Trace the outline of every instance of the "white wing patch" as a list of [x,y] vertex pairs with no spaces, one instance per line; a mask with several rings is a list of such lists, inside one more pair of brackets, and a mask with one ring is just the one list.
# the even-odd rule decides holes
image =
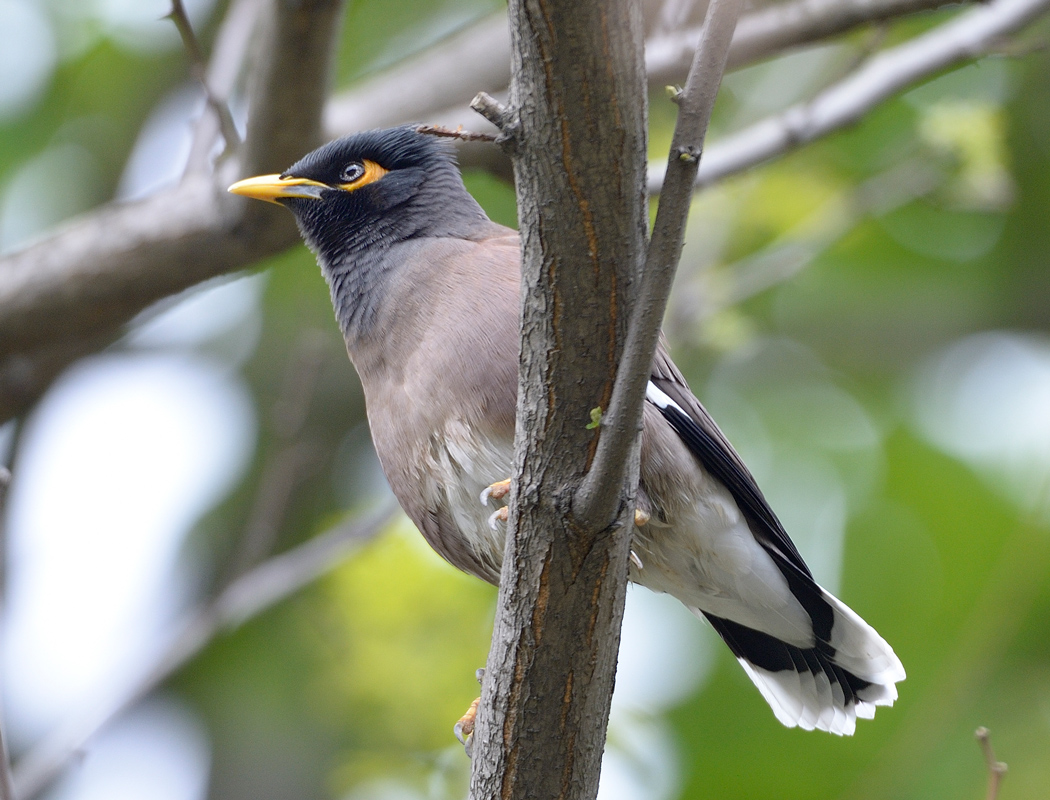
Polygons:
[[662,410],[672,406],[684,415],[688,416],[684,410],[676,402],[660,389],[652,382],[652,381],[648,381],[646,391],[646,398]]

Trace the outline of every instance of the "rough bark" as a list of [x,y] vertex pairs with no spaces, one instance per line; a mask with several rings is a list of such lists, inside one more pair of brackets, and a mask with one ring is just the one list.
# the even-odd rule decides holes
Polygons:
[[637,447],[622,468],[621,490],[585,518],[573,514],[573,495],[589,468],[602,427],[589,426],[591,409],[608,407],[627,328],[628,310],[645,252],[647,223],[645,185],[645,79],[640,15],[631,0],[517,0],[511,4],[514,79],[505,133],[511,138],[523,242],[523,340],[519,387],[515,488],[510,505],[510,528],[493,641],[478,715],[471,798],[593,798],[596,794],[615,668],[626,583],[634,489],[637,479]]

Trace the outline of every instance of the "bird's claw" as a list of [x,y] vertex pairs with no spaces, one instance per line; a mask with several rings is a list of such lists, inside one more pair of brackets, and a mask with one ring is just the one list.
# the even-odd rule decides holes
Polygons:
[[497,522],[507,522],[509,515],[509,508],[505,506],[500,508],[490,515],[488,522],[490,529],[497,530]]
[[481,504],[487,506],[489,499],[499,500],[503,498],[510,492],[511,484],[510,478],[494,483],[484,489],[480,496],[480,500]]
[[[472,758],[473,734],[477,712],[481,698],[477,697],[471,704],[466,712],[454,726],[454,734],[463,746],[468,758]],[[486,668],[479,668],[475,674],[477,681],[482,684]]]
[[458,741],[463,745],[468,758],[472,756],[473,734],[478,706],[480,702],[480,697],[478,697],[471,704],[467,711],[455,724],[453,730]]

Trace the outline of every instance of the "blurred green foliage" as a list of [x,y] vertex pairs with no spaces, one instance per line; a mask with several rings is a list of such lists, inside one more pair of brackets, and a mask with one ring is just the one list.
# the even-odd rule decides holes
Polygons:
[[[1010,764],[1003,797],[1036,800],[1050,795],[1050,532],[1047,517],[1006,500],[978,469],[930,443],[914,420],[913,378],[943,346],[974,332],[1007,328],[1046,338],[1050,324],[1050,55],[1043,50],[1012,61],[992,59],[958,70],[878,107],[854,128],[698,195],[667,325],[677,361],[770,492],[791,507],[791,472],[800,465],[842,490],[845,538],[808,538],[807,531],[789,527],[828,581],[894,645],[910,673],[897,702],[847,740],[782,728],[725,649],[710,680],[667,716],[682,767],[681,798],[977,798],[983,796],[984,766],[971,734],[979,724],[991,728],[999,756]],[[468,764],[451,740],[451,726],[477,692],[473,672],[486,658],[496,591],[443,565],[402,519],[324,580],[212,646],[174,679],[171,689],[188,699],[207,722],[213,750],[212,797],[462,797]],[[300,438],[313,446],[311,466],[285,508],[273,548],[281,550],[307,539],[381,490],[364,427],[363,399],[331,316],[327,290],[306,248],[299,247],[267,263],[261,336],[241,372],[262,413],[256,460],[241,486],[196,527],[190,547],[213,584],[222,580],[257,495],[259,477],[282,444],[272,413],[306,336],[321,341],[318,376]],[[0,186],[51,147],[73,143],[90,166],[77,204],[59,209],[67,216],[111,197],[135,138],[152,107],[187,80],[180,50],[131,51],[102,35],[59,63],[45,94],[23,116],[0,123]],[[388,4],[372,0],[349,5],[338,67],[338,85],[344,88],[502,5],[486,0]],[[750,68],[728,78],[713,130],[722,135],[779,103],[775,63]],[[857,35],[813,55],[800,96],[825,85],[865,40]],[[514,223],[512,188],[478,172],[467,183],[494,219]],[[660,158],[670,138],[674,107],[659,95],[652,98],[652,157]],[[921,18],[892,26],[891,42],[931,24]],[[206,43],[214,31],[217,11],[202,32]]]

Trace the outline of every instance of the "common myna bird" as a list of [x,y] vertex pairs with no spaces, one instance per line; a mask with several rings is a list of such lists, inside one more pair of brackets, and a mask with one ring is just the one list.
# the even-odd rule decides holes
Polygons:
[[[330,287],[335,313],[363,387],[375,449],[395,496],[431,546],[451,564],[488,582],[498,583],[504,550],[505,524],[490,525],[490,513],[478,498],[487,488],[512,473],[519,332],[520,242],[516,231],[492,222],[465,188],[449,145],[405,127],[351,135],[313,151],[283,173],[240,180],[229,191],[281,204],[292,212]],[[819,586],[741,459],[694,395],[661,343],[654,357],[644,410],[638,504],[629,579],[658,592],[670,593],[716,629],[784,726],[853,734],[857,717],[872,718],[876,706],[893,704],[905,670],[889,645],[851,609]]]

